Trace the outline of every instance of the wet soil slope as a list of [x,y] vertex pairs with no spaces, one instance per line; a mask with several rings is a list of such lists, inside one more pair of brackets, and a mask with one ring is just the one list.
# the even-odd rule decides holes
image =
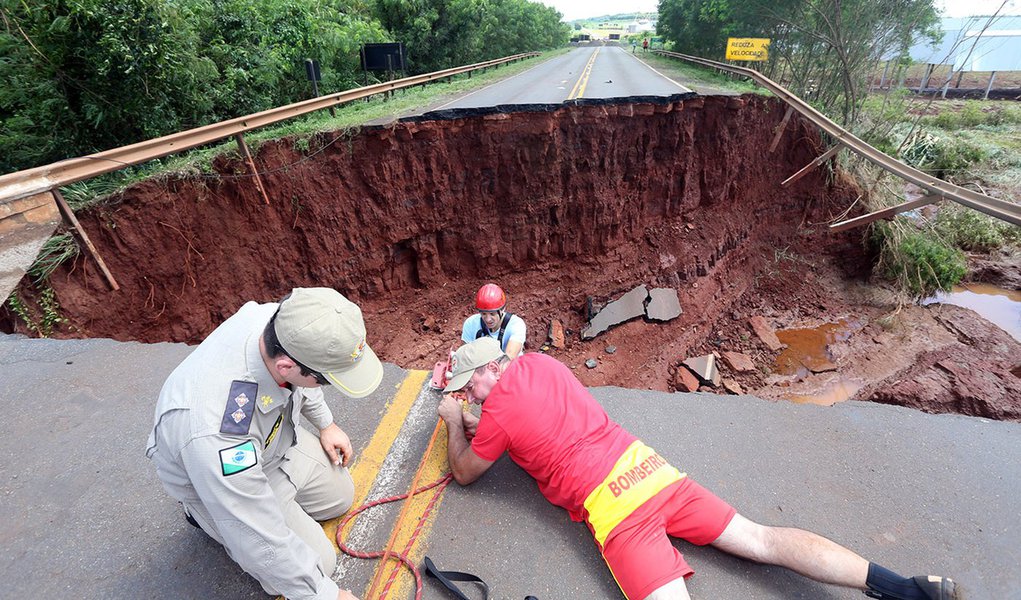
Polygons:
[[[586,296],[604,300],[642,283],[678,288],[684,314],[672,324],[639,331],[619,368],[602,369],[592,383],[665,389],[670,368],[724,310],[748,288],[769,248],[796,241],[799,223],[850,202],[828,184],[826,168],[817,170],[786,190],[779,183],[822,151],[815,130],[794,118],[774,154],[767,151],[785,110],[777,101],[751,96],[675,98],[667,102],[586,105],[412,122],[318,136],[307,146],[289,139],[263,144],[255,153],[271,202],[266,205],[241,160],[220,159],[213,175],[171,177],[134,186],[109,203],[78,215],[123,289],[110,293],[91,260],[83,256],[55,273],[51,281],[67,324],[57,335],[125,340],[196,342],[247,300],[274,300],[294,286],[332,285],[364,306],[371,343],[383,358],[408,367],[426,367],[456,340],[473,291],[484,280],[500,280],[529,325],[529,348],[539,348],[554,317],[576,332],[582,324]],[[9,332],[20,326],[6,313],[2,327]],[[840,246],[840,238],[825,238],[827,246]]]

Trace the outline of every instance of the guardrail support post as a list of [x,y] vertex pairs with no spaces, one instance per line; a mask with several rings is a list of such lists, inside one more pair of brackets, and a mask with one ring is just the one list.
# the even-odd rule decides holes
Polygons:
[[243,134],[237,133],[235,138],[246,162],[254,178],[256,186],[263,198],[266,205],[270,204],[269,199],[264,187],[260,176],[248,147],[244,139]]
[[97,263],[104,277],[111,287],[113,291],[119,291],[119,286],[95,247],[75,216],[72,210],[58,189],[52,189],[51,193],[64,219],[74,228],[75,232],[85,245],[89,253]]
[[944,197],[936,195],[928,195],[920,198],[903,203],[864,215],[830,225],[829,232],[834,233],[860,226],[865,225],[880,219],[889,219],[897,214],[932,204],[940,201]]
[[770,153],[774,152],[794,111],[793,107],[788,106],[785,114],[777,129],[769,149]]
[[987,85],[983,99],[988,101],[988,96],[993,84],[995,77],[996,71],[992,71],[990,75],[989,81]]
[[788,187],[822,164],[837,153],[843,147],[842,143],[838,143],[781,183],[781,187]]

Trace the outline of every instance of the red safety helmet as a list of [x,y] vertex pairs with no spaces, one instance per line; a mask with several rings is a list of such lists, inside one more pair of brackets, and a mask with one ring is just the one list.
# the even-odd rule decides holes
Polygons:
[[482,286],[478,291],[475,298],[475,305],[477,310],[482,311],[498,311],[503,309],[506,305],[506,296],[503,290],[497,284],[489,283]]

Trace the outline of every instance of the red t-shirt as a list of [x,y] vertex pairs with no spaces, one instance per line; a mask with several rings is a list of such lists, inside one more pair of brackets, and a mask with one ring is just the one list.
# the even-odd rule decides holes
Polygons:
[[512,459],[537,481],[540,491],[550,502],[568,510],[573,520],[582,521],[587,516],[583,505],[590,492],[601,484],[625,450],[637,438],[611,419],[566,366],[551,357],[538,353],[528,353],[520,356],[510,364],[483,404],[480,422],[471,446],[477,455],[486,460],[496,461],[506,450]]

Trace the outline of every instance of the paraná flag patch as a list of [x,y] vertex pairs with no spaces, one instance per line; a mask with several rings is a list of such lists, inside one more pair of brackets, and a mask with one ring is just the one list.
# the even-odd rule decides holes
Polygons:
[[241,444],[231,447],[219,450],[222,472],[224,476],[229,476],[246,470],[257,464],[257,456],[254,444],[250,440]]

